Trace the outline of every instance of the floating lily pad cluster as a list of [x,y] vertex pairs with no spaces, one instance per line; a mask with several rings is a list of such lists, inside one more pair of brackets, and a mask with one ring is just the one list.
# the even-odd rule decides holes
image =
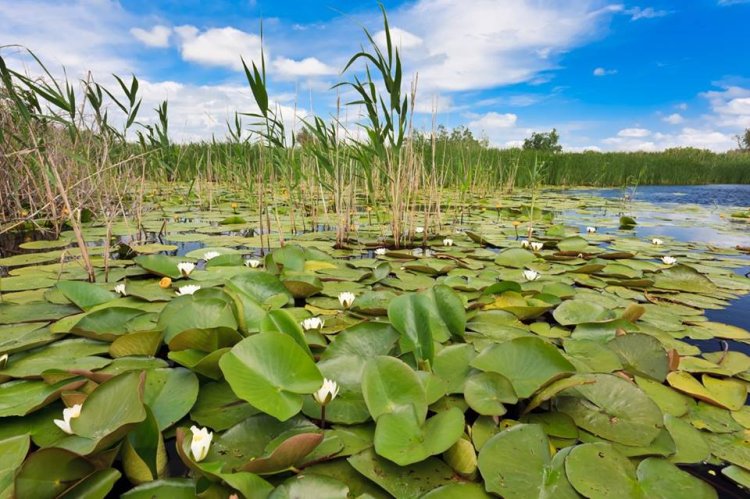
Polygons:
[[[248,216],[202,213],[193,219],[171,220],[163,243],[129,244],[132,259],[112,260],[107,282],[86,283],[84,269],[59,254],[71,239],[28,245],[29,252],[0,260],[11,272],[0,280],[0,456],[0,497],[103,497],[114,491],[128,497],[374,497],[433,498],[502,496],[508,498],[646,497],[717,498],[714,488],[689,472],[694,465],[708,462],[740,486],[750,487],[750,409],[746,404],[750,375],[750,358],[736,346],[750,344],[748,330],[708,320],[703,313],[750,291],[750,280],[731,271],[744,263],[736,250],[707,249],[665,238],[660,245],[622,233],[587,232],[537,218],[531,246],[522,243],[527,229],[510,223],[523,210],[485,210],[471,215],[466,232],[426,233],[422,248],[378,250],[377,230],[364,228],[348,248],[333,250],[331,233],[309,233],[286,239],[287,244],[261,256]],[[338,392],[324,407],[314,396],[326,380],[335,381]],[[100,248],[92,248],[99,275],[104,282]],[[196,244],[182,256],[168,255],[183,244]],[[85,229],[89,238],[107,231],[93,224]],[[127,234],[125,222],[114,226],[114,235]],[[163,219],[146,221],[157,231]]]

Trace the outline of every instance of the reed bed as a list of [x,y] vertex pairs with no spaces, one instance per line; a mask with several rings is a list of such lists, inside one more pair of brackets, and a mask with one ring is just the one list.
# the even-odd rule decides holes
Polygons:
[[[462,217],[467,204],[519,188],[559,185],[611,186],[661,184],[750,183],[750,154],[736,152],[718,153],[692,148],[673,149],[662,152],[617,152],[547,153],[540,151],[494,148],[462,127],[450,132],[434,123],[431,131],[413,129],[414,103],[418,93],[418,80],[406,82],[398,49],[390,42],[389,25],[383,12],[386,46],[381,48],[366,31],[367,46],[351,58],[335,91],[355,96],[350,102],[341,102],[335,115],[285,123],[268,98],[265,60],[246,62],[245,69],[249,88],[259,111],[249,114],[238,111],[228,123],[225,139],[183,144],[173,142],[170,135],[168,101],[149,111],[141,108],[142,94],[137,77],[117,78],[115,88],[105,88],[91,77],[79,82],[56,80],[34,53],[41,77],[35,78],[10,70],[0,56],[0,232],[42,224],[59,232],[61,224],[75,225],[89,213],[108,219],[120,214],[138,221],[143,209],[144,182],[190,181],[190,195],[196,195],[208,209],[214,203],[212,186],[219,182],[237,187],[242,197],[257,206],[259,230],[266,234],[278,230],[279,210],[290,213],[293,232],[322,224],[333,227],[338,244],[343,244],[353,229],[352,214],[377,206],[388,207],[384,238],[396,248],[438,231],[448,210]],[[366,132],[362,140],[344,139],[348,134],[340,117],[345,106],[353,106],[361,118],[355,126]],[[155,119],[143,119],[148,112],[156,113]]]

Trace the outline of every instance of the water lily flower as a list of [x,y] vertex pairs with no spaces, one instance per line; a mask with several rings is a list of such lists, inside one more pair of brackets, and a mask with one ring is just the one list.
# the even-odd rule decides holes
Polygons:
[[651,241],[653,245],[657,245],[658,246],[663,244],[663,242],[662,240],[657,238],[653,238]]
[[522,248],[528,248],[530,246],[530,242],[529,241],[524,239],[524,240],[521,241],[521,244]]
[[171,278],[167,277],[163,277],[159,282],[159,286],[163,289],[169,288],[170,287],[172,282]]
[[178,269],[184,277],[187,277],[194,270],[196,266],[194,263],[190,262],[180,262],[177,266]]
[[53,420],[54,424],[56,425],[64,432],[71,435],[74,433],[71,427],[71,419],[80,417],[82,405],[80,404],[76,404],[71,407],[63,409],[63,420],[57,419]]
[[126,291],[124,282],[120,284],[118,284],[114,287],[114,291],[118,294],[122,296],[126,296]]
[[321,318],[317,317],[312,317],[306,319],[302,321],[302,326],[304,330],[315,330],[322,329],[324,322]]
[[336,397],[339,391],[339,387],[335,381],[324,378],[324,381],[320,389],[313,393],[313,397],[318,404],[325,407]]
[[589,227],[586,227],[586,232],[589,233],[595,233],[597,231],[596,227],[591,226],[587,226]]
[[452,246],[454,243],[453,239],[449,238],[445,238],[443,241],[443,245],[446,246]]
[[542,248],[543,250],[544,243],[540,242],[531,242],[530,244],[532,249],[535,251],[540,251]]
[[202,461],[207,455],[212,441],[213,433],[208,431],[208,428],[204,427],[199,429],[197,426],[193,425],[191,431],[193,435],[190,447],[193,457],[196,462]]
[[375,255],[381,256],[385,255],[387,251],[386,248],[378,248],[374,250]]
[[251,259],[247,259],[244,261],[244,265],[251,268],[256,268],[260,266],[261,262],[260,260],[253,258],[249,258]]
[[420,234],[424,233],[424,227],[419,226],[415,228],[415,233]]
[[338,295],[339,302],[342,306],[347,309],[351,307],[355,299],[355,295],[351,292],[343,292]]
[[207,251],[203,256],[204,261],[208,261],[221,255],[218,251]]
[[539,278],[539,273],[535,271],[531,270],[525,270],[523,273],[524,278],[528,281],[533,281]]
[[201,286],[197,285],[187,285],[179,288],[175,293],[179,296],[192,295],[196,292],[201,289]]
[[664,264],[669,265],[673,265],[677,262],[676,258],[675,258],[671,256],[665,256],[661,259]]
[[4,369],[7,364],[7,363],[9,356],[7,353],[0,356],[0,369]]
[[521,222],[519,221],[513,221],[512,223],[513,227],[517,227],[516,228],[521,225]]

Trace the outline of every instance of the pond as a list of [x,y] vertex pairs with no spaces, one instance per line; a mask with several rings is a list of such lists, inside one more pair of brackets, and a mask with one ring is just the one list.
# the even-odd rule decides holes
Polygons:
[[[186,186],[174,185],[174,202],[154,202],[137,224],[133,219],[86,223],[82,228],[97,279],[89,284],[71,230],[56,239],[41,233],[12,234],[0,246],[0,364],[0,449],[7,457],[18,496],[96,488],[130,497],[193,497],[199,492],[271,496],[487,497],[486,491],[508,497],[571,497],[629,490],[632,496],[665,497],[685,489],[698,498],[744,497],[750,478],[748,387],[750,381],[750,265],[747,211],[749,191],[745,186],[642,187],[624,201],[617,190],[549,189],[536,196],[526,190],[462,204],[449,192],[439,221],[412,212],[413,241],[407,249],[389,246],[386,207],[354,212],[349,237],[339,246],[331,230],[304,230],[331,224],[331,215],[306,219],[279,207],[269,234],[257,232],[257,211],[229,187],[217,188],[211,210],[183,196]],[[104,258],[106,234],[112,233],[110,260]],[[622,230],[620,216],[632,217],[636,223]]]
[[[640,223],[630,232],[637,237],[657,237],[666,236],[684,242],[704,243],[719,246],[750,246],[750,223],[742,221],[733,222],[726,214],[750,209],[750,185],[716,185],[640,186],[635,189],[576,189],[568,191],[573,195],[593,195],[616,202],[614,210],[622,209],[636,218]],[[731,302],[727,308],[719,310],[709,310],[705,313],[711,319],[750,329],[750,296],[746,295]],[[750,272],[750,256],[743,256],[749,264],[733,269],[736,274],[744,276]],[[575,212],[566,212],[573,221],[579,217]],[[623,196],[630,196],[630,200],[639,202],[623,201]],[[601,214],[606,215],[605,209]]]

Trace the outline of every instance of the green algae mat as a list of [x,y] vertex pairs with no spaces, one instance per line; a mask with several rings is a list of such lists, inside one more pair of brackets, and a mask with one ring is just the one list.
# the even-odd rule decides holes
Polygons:
[[[252,221],[258,216],[225,204],[208,212],[176,206],[154,210],[144,222],[153,232],[168,224],[162,241],[123,242],[123,258],[112,260],[105,283],[101,247],[91,247],[99,283],[88,283],[68,233],[58,240],[27,242],[18,254],[0,259],[9,272],[0,281],[0,497],[209,497],[288,498],[295,497],[504,498],[713,498],[718,492],[689,471],[705,463],[739,486],[750,487],[749,331],[707,319],[704,313],[750,292],[750,279],[731,270],[749,264],[738,250],[618,232],[619,216],[600,214],[607,202],[550,194],[548,205],[536,215],[523,210],[524,200],[478,203],[463,222],[419,231],[419,248],[388,250],[378,238],[383,231],[365,211],[347,247],[334,249],[332,232],[287,233],[281,248],[279,234],[270,234],[274,249],[261,254]],[[89,241],[100,240],[107,230],[93,223],[83,230]],[[111,233],[124,237],[134,232],[132,225],[118,221]],[[525,239],[530,214],[535,227],[530,242]],[[559,215],[567,209],[577,215],[574,224]],[[279,225],[289,231],[290,220],[281,213]]]

